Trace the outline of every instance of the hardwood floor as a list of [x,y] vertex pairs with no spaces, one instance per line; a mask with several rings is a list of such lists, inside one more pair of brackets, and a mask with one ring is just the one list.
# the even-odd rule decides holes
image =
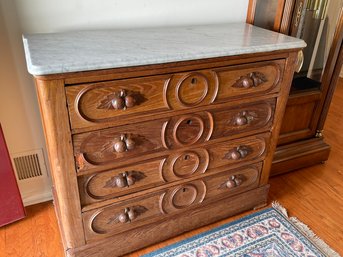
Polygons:
[[[278,201],[288,210],[290,216],[295,216],[309,226],[315,233],[340,254],[343,255],[343,132],[343,79],[340,79],[329,113],[324,132],[326,142],[331,145],[332,149],[329,160],[325,163],[275,177],[270,180],[271,188],[269,196],[269,202]],[[28,218],[0,229],[0,257],[64,257],[52,202],[27,207]],[[251,213],[251,211],[184,234],[180,236],[141,250],[130,255],[135,257],[178,241]]]

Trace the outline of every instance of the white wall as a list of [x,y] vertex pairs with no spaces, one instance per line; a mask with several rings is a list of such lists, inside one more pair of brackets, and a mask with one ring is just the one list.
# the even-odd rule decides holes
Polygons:
[[[10,153],[16,153],[34,149],[43,148],[46,154],[43,134],[33,80],[26,70],[25,61],[21,38],[21,33],[40,33],[103,28],[114,28],[185,25],[245,21],[248,0],[120,0],[0,0],[0,118]],[[44,186],[38,190],[45,191],[50,187],[48,180]]]
[[24,32],[30,33],[35,32],[51,32],[81,29],[94,29],[98,28],[162,26],[215,23],[239,21],[244,21],[246,16],[248,0],[144,0],[60,0],[56,1],[48,0],[15,0],[21,25]]
[[[43,149],[46,157],[45,145],[38,107],[38,105],[35,94],[35,90],[32,78],[26,71],[26,67],[21,39],[21,32],[13,3],[9,1],[1,1],[0,8],[0,105],[0,122],[3,128],[6,141],[11,155],[15,154],[26,154],[22,152]],[[22,180],[19,184],[25,206],[27,205],[43,201],[51,198],[50,181],[42,165],[42,176],[28,180]]]

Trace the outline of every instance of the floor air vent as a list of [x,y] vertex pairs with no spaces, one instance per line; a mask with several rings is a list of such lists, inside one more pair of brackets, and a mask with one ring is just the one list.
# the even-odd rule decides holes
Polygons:
[[43,149],[34,149],[32,150],[23,152],[15,153],[10,154],[13,166],[18,184],[25,207],[26,206],[42,202],[52,200],[51,184],[43,152]]
[[12,156],[14,167],[16,171],[18,180],[23,180],[32,178],[42,176],[42,170],[44,170],[45,170],[45,167],[42,169],[42,166],[45,166],[44,158],[41,150],[34,150],[36,151],[32,151],[13,155]]

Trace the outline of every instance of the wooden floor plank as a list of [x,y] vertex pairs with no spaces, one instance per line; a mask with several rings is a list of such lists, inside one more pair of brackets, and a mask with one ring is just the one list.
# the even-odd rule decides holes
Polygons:
[[[33,220],[33,226],[35,229],[36,236],[34,236],[34,248],[35,256],[39,257],[42,256],[56,256],[60,257],[64,256],[62,248],[62,244],[60,238],[56,220],[54,213],[53,206],[52,204],[46,205],[38,205],[35,209],[35,217]],[[49,240],[45,239],[49,238]]]
[[[270,180],[271,188],[269,196],[269,202],[278,201],[288,210],[290,216],[295,216],[306,224],[320,237],[339,253],[343,256],[343,132],[343,80],[340,80],[331,105],[324,131],[325,141],[333,147],[329,159],[325,164],[314,166],[286,174],[274,177]],[[63,257],[62,245],[58,230],[57,223],[52,202],[27,207],[28,218],[0,229],[0,257]],[[251,211],[184,234],[180,236],[138,251],[129,256],[135,257],[189,237],[239,218],[253,212]]]
[[6,250],[5,237],[5,229],[0,229],[0,257],[6,256],[4,255],[6,254],[4,254]]
[[35,237],[34,229],[32,225],[32,221],[33,217],[30,210],[27,210],[28,217],[20,221],[5,227],[5,241],[6,247],[4,252],[5,256],[31,257],[35,256],[34,247],[34,235]]

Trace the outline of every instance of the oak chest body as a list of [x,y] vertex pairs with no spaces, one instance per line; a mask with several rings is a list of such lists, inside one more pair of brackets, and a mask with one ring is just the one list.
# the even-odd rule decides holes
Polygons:
[[[54,200],[62,237],[67,256],[111,256],[122,255],[203,225],[211,223],[242,211],[266,204],[269,172],[295,64],[297,51],[304,46],[302,41],[283,36],[244,24],[226,24],[213,26],[147,30],[138,32],[137,39],[128,36],[136,32],[119,31],[103,32],[95,35],[91,33],[38,35],[24,37],[29,70],[35,77],[50,160],[53,183]],[[90,37],[101,42],[97,45],[85,45]],[[162,34],[158,42],[143,39]],[[47,41],[60,39],[52,49]],[[230,46],[230,37],[235,37],[236,43]],[[269,42],[261,42],[254,40],[257,36]],[[111,33],[119,37],[119,41],[110,38]],[[129,40],[138,40],[134,45]],[[106,48],[111,43],[110,49]]]

